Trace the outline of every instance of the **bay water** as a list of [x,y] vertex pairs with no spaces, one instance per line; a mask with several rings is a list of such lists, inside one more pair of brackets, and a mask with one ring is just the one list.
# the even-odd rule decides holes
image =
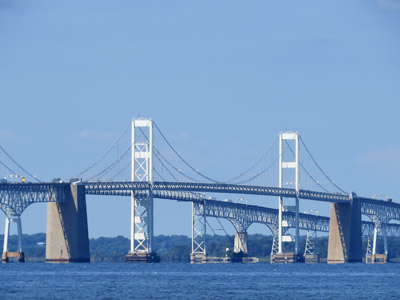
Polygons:
[[268,264],[264,263],[252,264],[137,264],[115,263],[66,264],[32,263],[9,263],[0,265],[0,299],[386,299],[400,299],[400,264],[373,265],[369,264],[339,264],[335,265],[321,264]]

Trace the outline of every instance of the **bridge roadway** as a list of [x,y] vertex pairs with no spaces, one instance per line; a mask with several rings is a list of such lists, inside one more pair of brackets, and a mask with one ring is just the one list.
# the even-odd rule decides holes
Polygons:
[[87,194],[94,194],[115,195],[119,193],[126,194],[126,192],[141,190],[162,191],[170,191],[222,193],[246,194],[268,196],[278,196],[290,198],[296,198],[329,202],[342,203],[348,203],[350,200],[350,195],[303,190],[299,190],[298,196],[295,189],[260,186],[240,185],[221,183],[202,183],[180,182],[153,182],[153,184],[142,182],[84,182]]
[[27,207],[31,204],[41,202],[66,202],[66,194],[70,187],[70,183],[0,183],[0,209],[2,209],[7,216],[20,216]]
[[[194,202],[202,202],[206,201],[208,206],[221,209],[208,210],[210,216],[226,218],[225,212],[229,214],[231,219],[243,219],[243,215],[248,218],[241,223],[256,222],[267,224],[277,224],[277,215],[276,210],[271,208],[220,201],[207,199],[204,194],[194,193],[201,191],[206,192],[229,193],[276,196],[295,197],[295,190],[291,189],[256,186],[248,186],[221,184],[155,182],[152,186],[148,183],[132,182],[84,182],[86,194],[93,195],[131,196],[132,189],[138,197],[145,196],[151,190],[155,198]],[[0,207],[6,214],[19,216],[30,204],[40,202],[64,202],[66,192],[69,187],[69,183],[1,183],[0,188]],[[393,220],[400,220],[400,204],[365,198],[360,198],[362,202],[362,213],[370,217],[373,223],[386,224]],[[329,228],[329,217],[315,216],[307,214],[300,214],[299,223],[300,229],[328,232]],[[301,199],[310,199],[324,201],[340,202],[349,201],[351,196],[300,190]],[[294,224],[295,213],[286,211],[285,218],[289,224]]]
[[[208,208],[206,212],[208,217],[214,217],[241,220],[246,228],[252,223],[259,223],[277,225],[277,210],[271,208],[209,199],[203,194],[195,193],[189,191],[204,191],[208,184],[174,183],[155,183],[152,190],[154,198],[193,202],[207,203]],[[8,215],[20,215],[26,207],[33,203],[42,202],[64,202],[66,192],[69,187],[70,183],[1,183],[0,188],[0,208]],[[87,195],[97,195],[131,196],[132,188],[139,197],[149,194],[149,184],[128,182],[108,182],[104,183],[92,182],[84,182]],[[379,223],[390,225],[388,235],[395,236],[400,236],[399,224],[387,224],[391,219],[400,220],[400,204],[365,198],[360,198],[362,202],[362,213],[371,217],[374,222],[373,216],[388,216]],[[223,184],[211,184],[210,191],[224,193],[228,191],[232,193],[240,193],[262,195],[290,195],[293,189],[276,189],[278,194],[274,194],[275,188],[251,186],[231,186]],[[299,229],[329,232],[329,217],[318,216],[300,213],[299,218]],[[294,226],[295,213],[289,211],[284,214],[284,219],[288,222],[288,226]],[[363,232],[372,231],[374,223],[363,221]],[[290,192],[281,192],[286,190]]]
[[[251,205],[211,199],[198,192],[203,191],[225,193],[238,193],[273,196],[282,195],[288,197],[293,196],[292,189],[278,189],[266,187],[244,186],[232,186],[220,184],[211,184],[210,188],[206,190],[206,184],[172,183],[156,183],[152,185],[140,183],[109,183],[92,183],[85,182],[79,184],[85,186],[85,193],[89,195],[103,195],[130,196],[132,192],[139,198],[145,198],[151,193],[156,198],[192,202],[203,207],[204,216],[227,219],[232,223],[237,232],[247,232],[248,227],[254,223],[265,224],[276,236],[278,220],[278,210],[270,208]],[[2,183],[0,187],[0,208],[9,216],[20,216],[25,208],[34,202],[65,202],[67,193],[70,188],[70,183]],[[362,221],[362,234],[371,236],[376,227],[383,227],[387,236],[400,236],[400,224],[388,224],[390,220],[395,219],[399,220],[400,204],[365,198],[360,198],[362,213],[368,215],[373,222]],[[330,218],[300,213],[299,218],[299,229],[323,232],[329,232]],[[305,191],[302,199],[311,199],[306,195],[311,195],[312,199],[321,198],[325,201],[331,200],[335,202],[343,203],[344,197],[340,195]],[[286,228],[295,227],[295,212],[286,211],[283,217],[286,222]],[[349,202],[356,194],[346,196]],[[338,199],[332,197],[342,197]],[[379,234],[384,233],[379,230]]]
[[[296,191],[293,189],[260,186],[238,185],[234,185],[219,183],[199,183],[177,182],[155,182],[151,184],[143,182],[79,182],[84,185],[86,194],[93,195],[103,195],[130,196],[132,191],[138,195],[143,195],[151,191],[155,198],[188,201],[202,201],[206,198],[199,196],[198,192],[243,194],[252,195],[277,196],[296,198]],[[0,207],[8,216],[12,215],[19,216],[30,204],[40,202],[64,202],[67,189],[69,188],[70,183],[0,183]],[[299,194],[299,198],[304,199],[340,203],[348,203],[352,197],[356,197],[361,200],[361,205],[362,213],[369,216],[373,222],[387,223],[391,220],[400,220],[400,204],[367,198],[359,197],[354,194],[350,195],[327,193],[304,190],[300,190]]]

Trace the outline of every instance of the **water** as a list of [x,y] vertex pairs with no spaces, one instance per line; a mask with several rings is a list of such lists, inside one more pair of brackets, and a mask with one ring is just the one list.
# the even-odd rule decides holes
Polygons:
[[219,299],[368,299],[400,299],[400,264],[371,265],[359,264],[328,265],[324,264],[291,264],[281,265],[259,264],[205,264],[201,265],[179,264],[147,264],[103,263],[81,264],[10,263],[0,265],[0,299]]

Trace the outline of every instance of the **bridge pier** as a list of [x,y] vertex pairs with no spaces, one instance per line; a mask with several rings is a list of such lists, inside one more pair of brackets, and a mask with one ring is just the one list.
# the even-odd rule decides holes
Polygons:
[[330,224],[329,231],[328,252],[327,263],[333,263],[360,262],[362,261],[362,245],[361,222],[361,205],[360,200],[353,195],[349,203],[332,203],[331,206]]
[[46,262],[60,262],[64,263],[73,262],[90,262],[89,240],[88,233],[87,217],[85,191],[84,185],[77,185],[71,184],[66,196],[66,202],[62,203],[52,202],[47,204],[47,222],[46,245]]
[[[17,258],[18,263],[19,262],[25,262],[25,258],[24,253],[22,250],[22,230],[21,219],[20,217],[6,216],[4,240],[3,245],[2,262],[5,263],[9,262],[9,258]],[[8,251],[8,241],[10,228],[10,224],[14,221],[17,225],[18,235],[18,251],[14,252],[12,252]]]
[[192,202],[192,251],[190,257],[191,263],[204,263],[208,261],[206,253],[206,224],[205,204],[197,202]]
[[[381,222],[375,222],[375,224],[373,234],[373,239],[372,250],[371,248],[369,252],[367,248],[367,254],[365,258],[365,262],[368,263],[378,263],[380,264],[387,263],[388,253],[387,240],[387,236],[386,225],[382,225]],[[378,254],[376,250],[378,234],[378,232],[382,232],[384,245],[384,253],[382,254]]]
[[198,253],[191,253],[190,256],[190,262],[191,264],[198,263],[206,263],[208,262],[208,258],[207,258],[206,254]]
[[237,232],[235,233],[234,248],[234,252],[237,253],[242,252],[246,254],[248,253],[247,243],[248,241],[248,235],[246,231],[242,232]]
[[305,249],[304,256],[304,262],[307,263],[319,263],[319,257],[316,243],[317,241],[317,235],[316,230],[308,230],[307,232]]
[[233,253],[231,261],[234,263],[239,262],[243,262],[243,256],[248,253],[247,243],[248,239],[248,235],[246,231],[242,232],[237,231],[235,234],[234,247]]

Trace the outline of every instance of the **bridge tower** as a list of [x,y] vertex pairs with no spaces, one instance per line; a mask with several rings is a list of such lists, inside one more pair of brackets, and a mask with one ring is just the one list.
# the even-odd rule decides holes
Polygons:
[[[295,180],[292,183],[298,195],[299,191],[299,137],[298,133],[288,132],[281,132],[279,136],[279,187],[284,187],[284,178],[287,177]],[[291,242],[292,240],[291,236],[283,235],[285,222],[283,220],[283,212],[289,208],[284,207],[284,201],[283,197],[279,197],[278,233],[278,252],[272,260],[274,262],[296,262],[299,258],[299,198],[296,196],[294,209],[296,214],[295,223],[295,249],[294,253],[284,253],[283,244],[285,242]],[[290,150],[294,155],[294,161],[285,161],[284,154],[290,152],[285,150]],[[289,143],[294,141],[295,147],[294,152],[290,147]]]
[[[145,196],[137,194],[133,191],[131,193],[131,236],[130,251],[125,257],[125,262],[159,262],[159,256],[152,250],[153,230],[153,196],[150,190]],[[136,182],[136,181],[153,183],[153,120],[140,118],[132,120],[131,167],[131,181]]]

